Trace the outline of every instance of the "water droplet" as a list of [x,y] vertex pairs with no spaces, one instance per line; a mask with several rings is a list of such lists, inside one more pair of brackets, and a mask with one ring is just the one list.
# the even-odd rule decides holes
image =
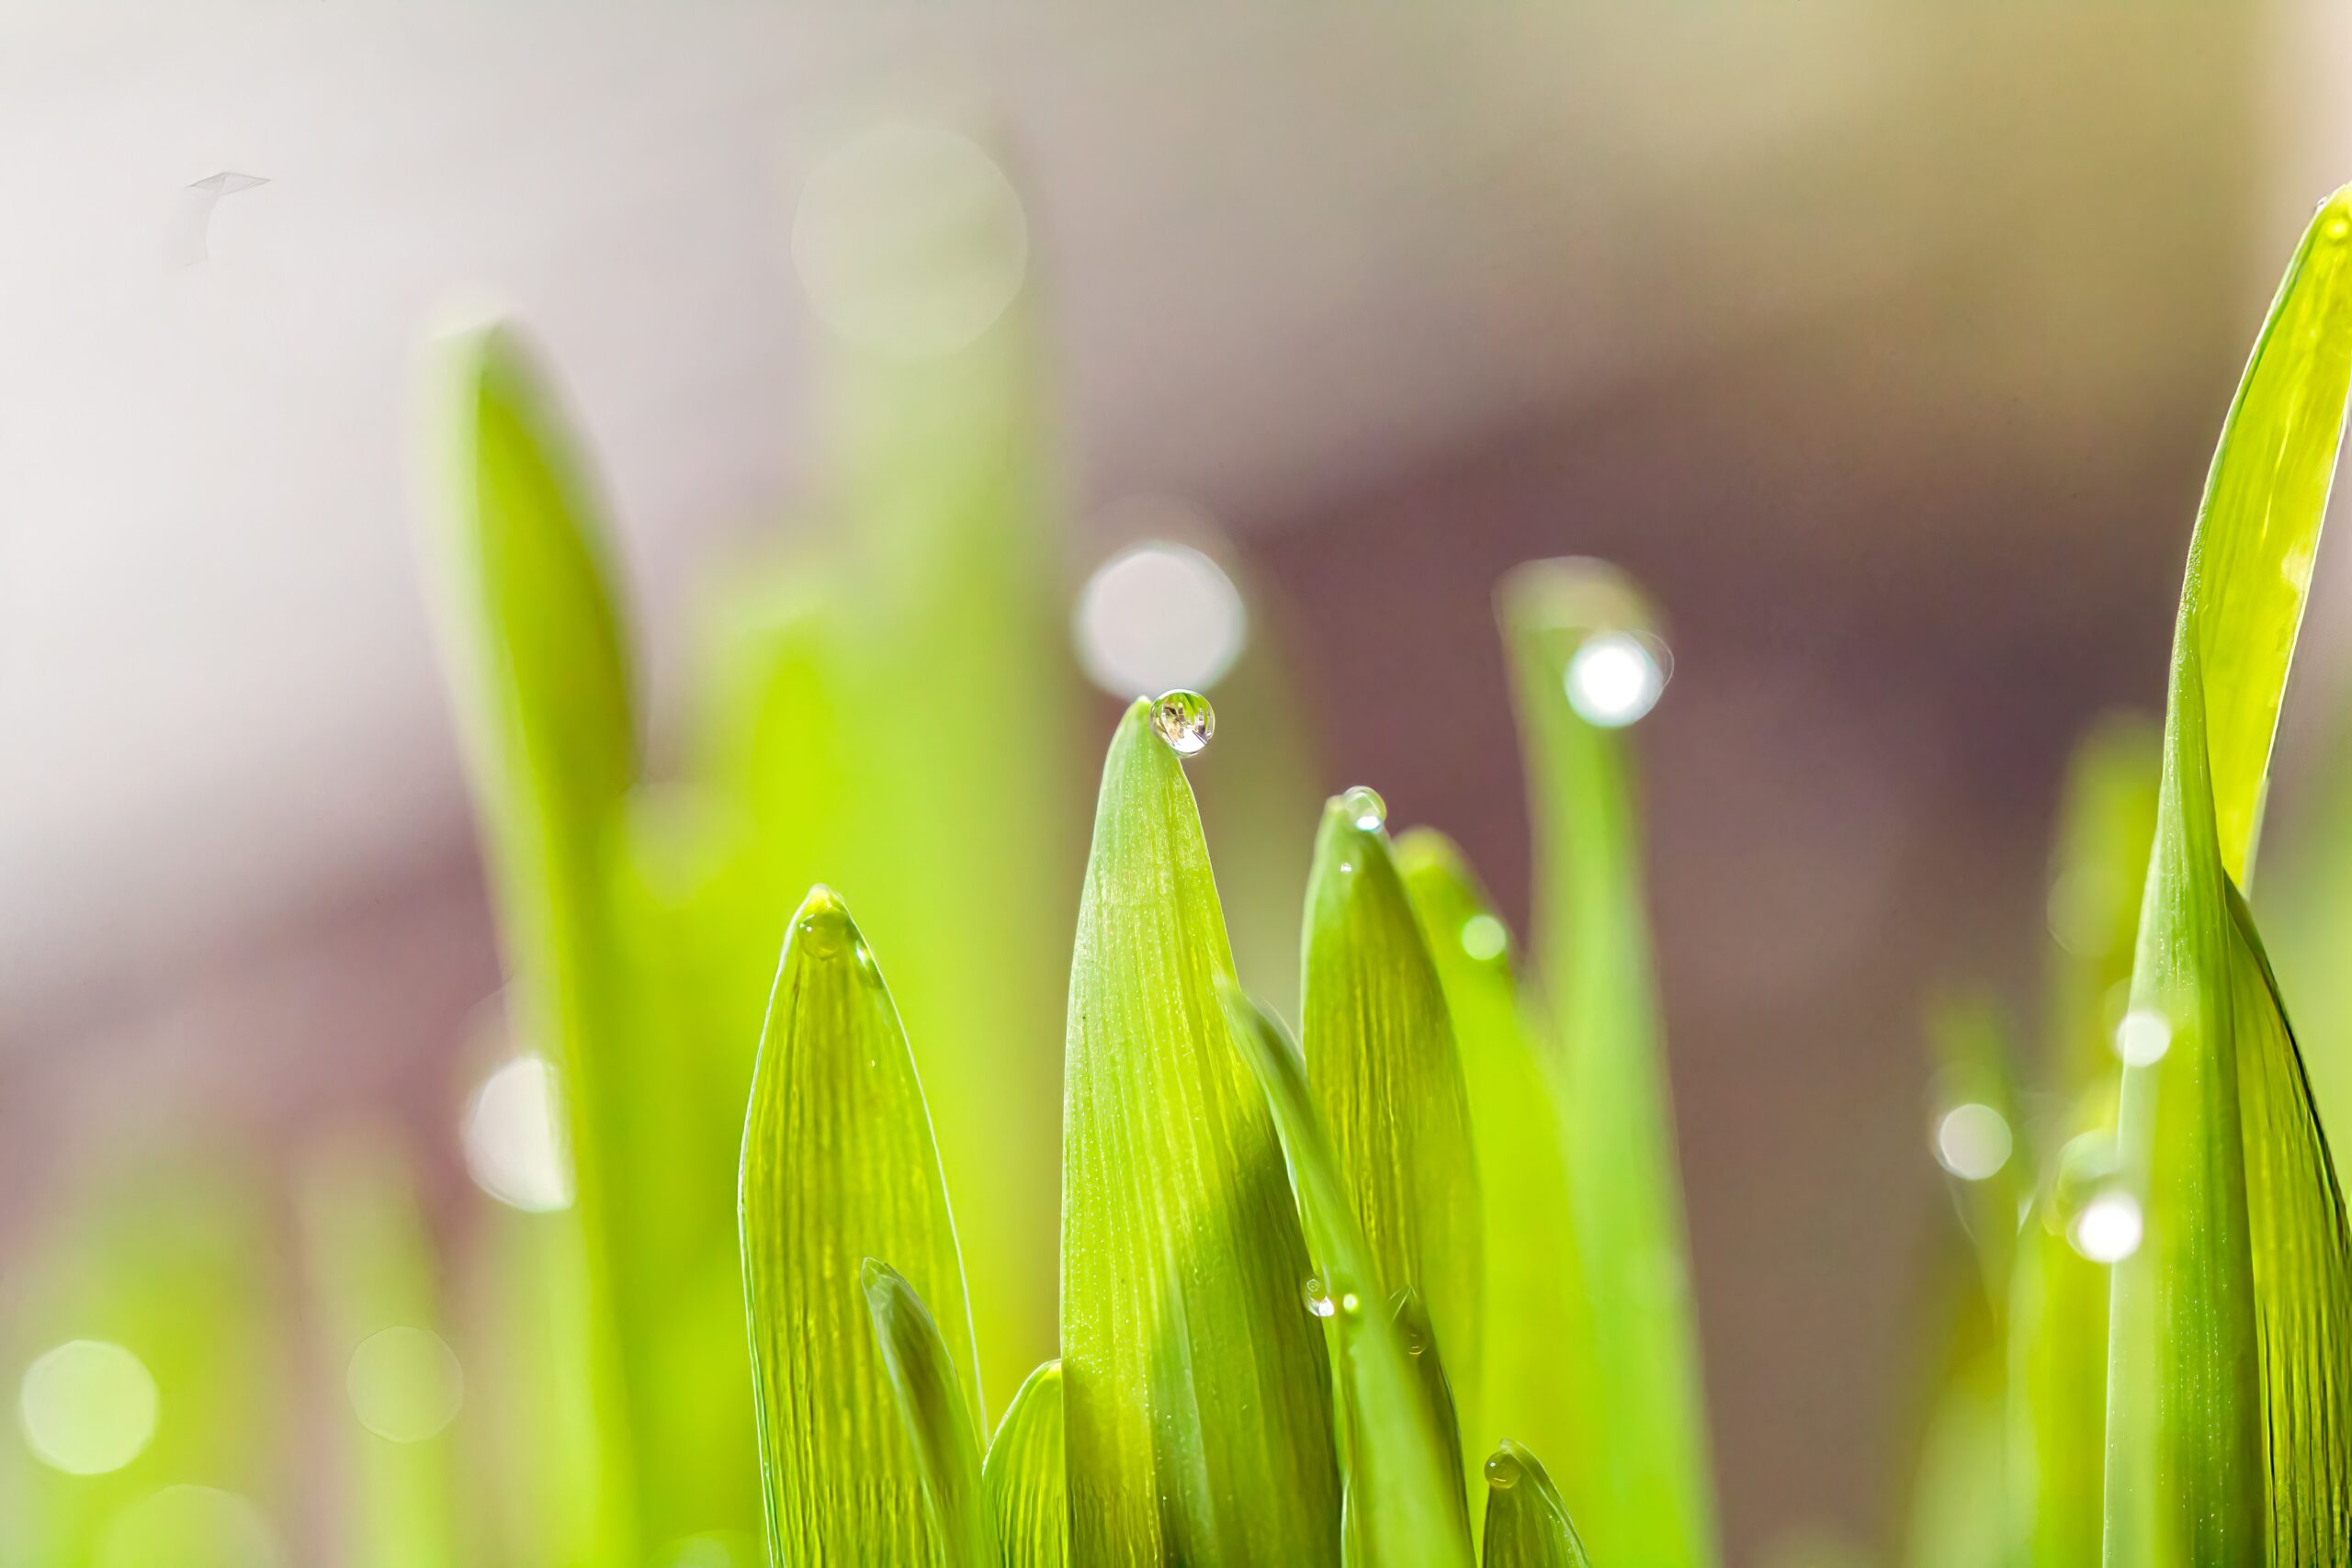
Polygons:
[[1378,793],[1368,786],[1358,785],[1349,788],[1340,797],[1340,807],[1356,828],[1363,831],[1374,831],[1385,826],[1385,802]]
[[486,1077],[469,1101],[460,1134],[468,1169],[476,1184],[498,1201],[525,1212],[542,1213],[567,1209],[573,1198],[572,1175],[561,1129],[560,1087],[554,1066],[538,1055],[522,1055],[506,1060]]
[[841,953],[857,942],[855,929],[841,901],[828,890],[820,886],[812,890],[795,921],[794,941],[812,956],[828,957]]
[[1521,1478],[1521,1468],[1517,1459],[1507,1450],[1501,1450],[1489,1457],[1484,1466],[1484,1475],[1489,1485],[1498,1490],[1507,1490],[1515,1486]]
[[1469,917],[1461,927],[1459,939],[1465,954],[1476,961],[1486,962],[1500,956],[1508,946],[1508,932],[1501,921],[1493,915],[1482,912]]
[[1986,1180],[2007,1166],[2013,1145],[2012,1132],[2006,1119],[1994,1107],[1973,1102],[1958,1105],[1946,1111],[1938,1123],[1934,1142],[1936,1157],[1948,1172],[1966,1181]]
[[1336,1303],[1319,1279],[1310,1278],[1305,1282],[1304,1294],[1306,1308],[1313,1315],[1323,1318],[1332,1317],[1338,1309]]
[[1667,681],[1664,668],[1645,639],[1628,632],[1604,632],[1587,638],[1571,657],[1564,675],[1564,689],[1573,709],[1589,723],[1603,728],[1621,728],[1642,718],[1656,705]]
[[1215,713],[1208,700],[1197,692],[1180,689],[1165,693],[1157,699],[1151,716],[1151,725],[1156,733],[1181,757],[1192,757],[1204,750],[1215,734]]
[[2172,1030],[2168,1020],[2162,1013],[2147,1009],[2133,1009],[2126,1013],[2117,1025],[2113,1037],[2113,1049],[2126,1066],[2143,1066],[2154,1064],[2165,1055],[2171,1043]]

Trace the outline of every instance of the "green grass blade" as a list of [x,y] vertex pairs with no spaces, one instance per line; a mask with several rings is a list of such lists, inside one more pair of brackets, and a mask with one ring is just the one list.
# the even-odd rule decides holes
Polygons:
[[771,1551],[776,1562],[952,1562],[926,1515],[922,1465],[905,1430],[859,1280],[864,1258],[888,1255],[906,1263],[911,1285],[947,1314],[946,1351],[959,1395],[977,1408],[975,1359],[960,1258],[924,1100],[904,1032],[872,954],[838,897],[820,886],[795,917],[784,951],[755,1074],[744,1137],[741,1190],[743,1264]]
[[933,1526],[946,1547],[947,1561],[960,1568],[998,1568],[999,1555],[993,1515],[982,1488],[979,1443],[947,1347],[927,1308],[904,1278],[880,1261],[869,1258],[863,1265],[862,1277],[878,1347],[910,1439],[921,1462]]
[[1442,1568],[1472,1561],[1457,1453],[1437,1426],[1429,1376],[1443,1381],[1433,1361],[1442,1346],[1424,1346],[1429,1372],[1417,1369],[1407,1334],[1370,1292],[1377,1277],[1376,1257],[1357,1217],[1358,1207],[1318,1114],[1303,1059],[1277,1022],[1233,987],[1225,993],[1234,1038],[1261,1089],[1282,1137],[1302,1219],[1319,1268],[1314,1311],[1330,1324],[1343,1405],[1348,1415],[1347,1540],[1350,1567]]
[[1483,1568],[1590,1568],[1590,1562],[1554,1483],[1532,1452],[1516,1442],[1505,1440],[1487,1462],[1488,1486],[1485,1519]]
[[1062,1568],[1069,1559],[1069,1535],[1062,1378],[1059,1361],[1049,1361],[1037,1368],[1017,1391],[988,1450],[983,1470],[983,1483],[1007,1568]]
[[1594,1434],[1578,1416],[1585,1400],[1559,1348],[1585,1335],[1568,1251],[1572,1235],[1553,1053],[1532,1033],[1512,964],[1510,935],[1456,846],[1432,829],[1414,829],[1396,838],[1395,857],[1447,998],[1468,1099],[1479,1179],[1484,1271],[1484,1386],[1462,1437],[1465,1451],[1486,1454],[1508,1433],[1517,1433],[1537,1450],[1561,1456],[1586,1454]]
[[1303,1041],[1310,1085],[1372,1253],[1373,1275],[1362,1283],[1384,1301],[1406,1289],[1419,1294],[1448,1366],[1467,1391],[1478,1388],[1483,1325],[1479,1190],[1464,1079],[1443,991],[1392,855],[1375,796],[1364,790],[1329,800],[1323,813],[1308,893],[1304,946]]
[[2352,1242],[2295,1043],[2239,891],[2253,852],[2272,739],[2341,434],[2352,361],[2352,188],[2324,206],[2296,254],[2229,415],[2192,541],[2175,646],[2154,849],[2142,911],[2132,1005],[2169,1023],[2170,1045],[2155,1062],[2125,1070],[2120,1116],[2122,1159],[2147,1216],[2144,1241],[2117,1269],[2112,1306],[2106,1560],[2114,1568],[2262,1562],[2289,1566],[2336,1562],[2352,1526]]
[[461,1559],[454,1492],[453,1438],[432,1425],[444,1397],[463,1398],[462,1373],[452,1383],[433,1375],[457,1367],[434,1365],[441,1318],[431,1240],[419,1213],[413,1178],[397,1146],[361,1137],[322,1155],[310,1165],[302,1190],[304,1248],[329,1384],[350,1393],[342,1445],[347,1461],[341,1562],[350,1568],[450,1568]]
[[1180,1561],[1306,1568],[1337,1560],[1339,1511],[1327,1367],[1300,1294],[1310,1271],[1272,1126],[1244,1066],[1233,1055],[1216,987],[1233,979],[1229,951],[1193,796],[1174,751],[1152,731],[1148,702],[1136,703],[1118,728],[1105,764],[1071,973],[1067,1049],[1061,1319],[1072,1560],[1083,1568]]
[[1640,852],[1625,736],[1580,716],[1564,688],[1571,659],[1589,637],[1606,633],[1647,635],[1652,616],[1638,592],[1611,570],[1594,562],[1554,561],[1523,566],[1504,581],[1498,606],[1513,669],[1537,848],[1536,902],[1541,972],[1558,1032],[1576,1270],[1590,1315],[1588,1337],[1567,1348],[1591,1397],[1583,1416],[1608,1436],[1589,1448],[1590,1468],[1561,1473],[1560,1485],[1602,1559],[1658,1568],[1703,1568],[1716,1560],[1716,1531],[1697,1339],[1690,1297],[1680,1191],[1653,979]]
[[579,1225],[588,1288],[575,1309],[587,1316],[579,1379],[593,1414],[584,1472],[566,1483],[565,1495],[587,1512],[561,1522],[566,1556],[583,1562],[628,1562],[637,1557],[639,1484],[630,1435],[650,1390],[630,1384],[625,1357],[654,1337],[627,1292],[630,1245],[623,1205],[638,1193],[625,1158],[632,1097],[624,986],[608,899],[621,807],[637,773],[630,682],[595,510],[550,395],[513,330],[500,326],[458,340],[445,351],[447,525],[439,540],[446,659],[466,730],[520,1035],[556,1065],[561,1084],[577,1202],[562,1223]]

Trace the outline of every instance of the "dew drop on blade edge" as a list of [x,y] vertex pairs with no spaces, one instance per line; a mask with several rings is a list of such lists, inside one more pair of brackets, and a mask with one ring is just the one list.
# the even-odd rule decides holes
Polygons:
[[1197,692],[1179,689],[1162,694],[1154,704],[1150,721],[1155,733],[1181,757],[1192,757],[1204,750],[1215,734],[1215,715],[1209,701]]

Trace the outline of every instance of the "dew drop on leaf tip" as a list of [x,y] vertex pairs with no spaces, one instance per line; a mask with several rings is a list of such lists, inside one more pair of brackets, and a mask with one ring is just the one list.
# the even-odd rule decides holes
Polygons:
[[1204,750],[1215,734],[1215,713],[1207,698],[1196,692],[1180,689],[1164,693],[1154,703],[1150,721],[1155,733],[1181,757],[1192,757]]
[[1386,818],[1385,800],[1370,786],[1357,785],[1347,789],[1340,798],[1340,808],[1354,827],[1363,831],[1375,831],[1385,827]]
[[1490,1486],[1499,1490],[1508,1490],[1516,1485],[1521,1476],[1521,1464],[1508,1450],[1501,1450],[1489,1457],[1484,1464],[1484,1475]]

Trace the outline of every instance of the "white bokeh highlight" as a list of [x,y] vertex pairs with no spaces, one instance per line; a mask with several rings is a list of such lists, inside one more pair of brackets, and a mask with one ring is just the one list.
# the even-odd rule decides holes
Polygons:
[[477,1185],[502,1202],[526,1212],[543,1213],[566,1209],[572,1201],[573,1184],[560,1129],[557,1078],[552,1065],[537,1055],[523,1055],[503,1062],[485,1078],[468,1102],[462,1128],[462,1144],[469,1172]]
[[107,1341],[77,1338],[56,1346],[37,1358],[25,1371],[19,1388],[18,1413],[21,1430],[32,1453],[50,1468],[73,1475],[100,1475],[122,1469],[142,1453],[155,1432],[161,1404],[157,1384],[143,1362],[130,1348]]
[[1662,694],[1667,679],[1664,668],[1642,639],[1624,632],[1604,632],[1584,640],[1570,660],[1564,676],[1565,692],[1575,711],[1589,723],[1603,728],[1619,728],[1634,723],[1650,712]]
[[1108,694],[1124,699],[1171,689],[1207,691],[1228,671],[1248,643],[1248,614],[1240,592],[1227,573],[1204,552],[1181,543],[1158,539],[1122,550],[1099,566],[1081,590],[1073,616],[1073,637],[1079,658],[1091,681]]
[[1970,1102],[1951,1107],[1938,1122],[1934,1142],[1935,1154],[1940,1165],[1954,1177],[1970,1181],[1986,1180],[2005,1168],[2012,1153],[2013,1136],[2008,1122],[1996,1109],[1981,1103]]

